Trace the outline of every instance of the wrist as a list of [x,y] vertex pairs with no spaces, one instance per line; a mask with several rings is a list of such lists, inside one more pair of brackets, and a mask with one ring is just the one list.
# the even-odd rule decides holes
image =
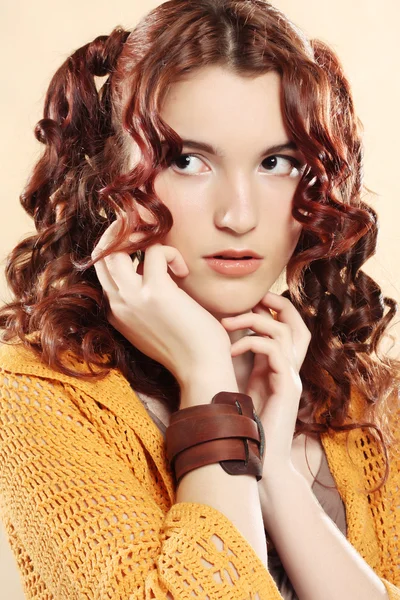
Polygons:
[[211,403],[191,405],[179,410],[172,415],[170,424],[166,433],[167,457],[174,469],[177,482],[187,473],[200,467],[218,462],[229,475],[249,475],[257,477],[257,481],[261,479],[264,453],[264,438],[262,425],[255,417],[253,404],[251,398],[247,395],[239,392],[219,391],[213,397]]
[[180,384],[181,390],[181,401],[180,408],[201,404],[210,404],[214,396],[221,391],[238,392],[239,390],[234,370],[232,365],[218,365],[218,369],[214,364],[211,368],[210,365],[202,367],[190,372],[185,379],[181,380]]
[[289,467],[284,467],[280,474],[275,470],[273,476],[263,473],[263,478],[257,483],[264,526],[266,530],[272,537],[278,523],[285,519],[286,512],[282,508],[287,505],[288,499],[295,498],[299,500],[310,494],[316,500],[314,495],[310,487],[302,475],[292,465]]
[[258,488],[261,501],[266,510],[270,509],[273,516],[275,506],[280,503],[282,498],[291,490],[298,485],[304,485],[304,478],[295,468],[292,462],[275,463],[273,468],[269,468],[264,462],[263,477],[258,483]]

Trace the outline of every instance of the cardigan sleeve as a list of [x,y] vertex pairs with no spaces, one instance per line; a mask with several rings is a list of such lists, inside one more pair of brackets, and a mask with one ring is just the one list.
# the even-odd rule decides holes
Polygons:
[[[369,497],[372,512],[375,516],[376,532],[381,552],[381,564],[379,573],[388,593],[389,600],[400,600],[400,402],[389,416],[391,425],[396,441],[391,449],[390,458],[390,471],[388,479],[384,487],[384,493],[375,493]],[[378,455],[369,438],[363,450],[369,465],[365,472],[373,472],[374,461]],[[376,485],[376,482],[371,480],[369,486]]]
[[0,374],[0,514],[22,577],[25,593],[28,599],[87,600],[179,600],[226,600],[283,600],[274,580],[247,540],[224,514],[208,505],[193,503],[176,503],[165,513],[134,473],[135,455],[125,460],[116,453],[81,410],[77,398],[79,392],[70,384],[34,375],[17,374],[3,370]]

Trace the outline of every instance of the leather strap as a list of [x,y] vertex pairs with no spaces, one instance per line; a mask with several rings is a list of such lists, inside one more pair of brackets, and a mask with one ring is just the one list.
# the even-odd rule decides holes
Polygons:
[[216,394],[212,400],[211,404],[199,405],[180,410],[172,414],[166,433],[167,456],[175,472],[177,483],[187,472],[205,465],[219,462],[226,472],[233,475],[247,474],[256,476],[258,482],[262,477],[262,470],[264,454],[264,431],[261,423],[255,412],[251,396],[237,392],[223,392]]
[[[170,424],[168,433],[170,437],[167,455],[170,461],[177,454],[190,447],[211,440],[239,437],[246,438],[250,438],[257,442],[261,442],[256,422],[248,417],[239,414],[235,408],[222,405],[223,411],[209,410],[207,415],[198,417],[197,420],[185,418]],[[225,407],[234,410],[234,415],[231,410],[226,411]],[[216,409],[221,407],[215,406]]]

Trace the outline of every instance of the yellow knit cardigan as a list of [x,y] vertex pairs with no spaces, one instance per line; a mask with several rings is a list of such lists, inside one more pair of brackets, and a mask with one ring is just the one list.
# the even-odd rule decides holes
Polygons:
[[[44,600],[135,600],[166,600],[168,591],[176,600],[282,600],[281,595],[273,579],[249,543],[224,514],[207,505],[187,502],[175,504],[174,479],[166,458],[164,439],[135,392],[119,371],[114,369],[103,381],[89,382],[66,376],[47,367],[29,350],[20,345],[0,347],[0,515],[20,571],[27,599]],[[385,460],[368,432],[355,431],[348,434],[322,435],[322,441],[330,468],[346,510],[348,540],[383,581],[391,600],[400,600],[400,443],[394,454],[389,481],[378,493],[362,494],[361,489],[372,489],[382,477]],[[353,416],[362,415],[362,399],[353,390],[351,408]],[[400,412],[390,415],[400,442]],[[214,544],[213,535],[221,539],[224,546]],[[349,435],[349,454],[346,448],[346,435]],[[83,363],[73,365],[84,369]]]

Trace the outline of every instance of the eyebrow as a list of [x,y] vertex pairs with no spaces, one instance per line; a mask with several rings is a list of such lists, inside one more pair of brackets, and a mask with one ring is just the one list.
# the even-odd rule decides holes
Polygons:
[[[182,146],[193,149],[201,150],[213,155],[217,156],[221,158],[225,158],[225,155],[221,149],[210,144],[204,142],[187,139],[182,139]],[[291,141],[286,141],[286,142],[268,147],[263,150],[260,154],[260,158],[266,155],[278,153],[284,151],[290,150],[297,151],[298,147],[295,142]],[[166,146],[167,144],[166,140],[161,141],[162,146]]]

